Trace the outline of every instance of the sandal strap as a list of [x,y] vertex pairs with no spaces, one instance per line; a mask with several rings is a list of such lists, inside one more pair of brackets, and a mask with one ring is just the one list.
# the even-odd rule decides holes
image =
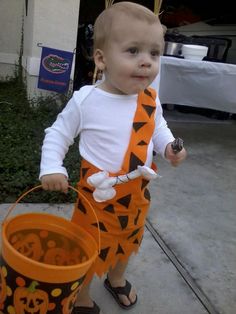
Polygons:
[[116,294],[125,295],[127,297],[129,297],[130,292],[132,287],[129,281],[126,280],[125,285],[126,286],[120,287],[115,287],[111,286],[110,281],[109,283],[112,288],[112,289]]
[[125,295],[130,301],[129,296],[130,292],[132,288],[131,284],[126,279],[125,286],[121,287],[115,287],[111,286],[111,284],[108,278],[106,278],[104,282],[104,285],[106,289],[110,292],[114,299],[118,304],[121,308],[126,309],[126,310],[132,308],[137,302],[137,295],[135,301],[130,303],[130,305],[126,305],[122,303],[119,297],[119,295]]
[[94,303],[93,307],[77,306],[75,306],[72,312],[72,314],[98,314],[100,313],[100,309],[96,303],[94,302],[92,303]]

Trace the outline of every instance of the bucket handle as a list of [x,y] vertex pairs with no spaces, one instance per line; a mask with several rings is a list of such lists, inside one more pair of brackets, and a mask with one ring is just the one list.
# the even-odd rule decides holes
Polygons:
[[[78,190],[72,186],[69,185],[68,188],[72,190],[78,194],[87,204],[92,211],[95,217],[98,228],[98,252],[100,255],[101,247],[101,235],[98,218],[93,207],[92,206],[85,196]],[[20,201],[27,195],[32,192],[38,189],[42,188],[42,185],[38,185],[34,187],[23,193],[15,202],[8,210],[6,215],[2,223],[3,225],[4,223],[15,208]]]

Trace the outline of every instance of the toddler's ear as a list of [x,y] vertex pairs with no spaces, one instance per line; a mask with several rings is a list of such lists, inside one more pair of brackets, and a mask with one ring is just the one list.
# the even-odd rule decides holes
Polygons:
[[99,70],[104,71],[106,66],[105,65],[105,60],[103,51],[100,49],[96,49],[94,53],[94,61],[96,65]]

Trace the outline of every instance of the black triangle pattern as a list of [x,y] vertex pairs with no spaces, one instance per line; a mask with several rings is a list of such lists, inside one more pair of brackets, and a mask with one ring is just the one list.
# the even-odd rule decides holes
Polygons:
[[131,153],[130,156],[129,173],[130,172],[134,170],[136,170],[138,165],[142,165],[140,166],[144,165],[144,162],[137,157],[134,153]]
[[124,216],[118,216],[118,217],[122,230],[126,228],[128,224],[128,216],[126,215]]
[[144,196],[149,202],[151,199],[151,198],[149,190],[146,188],[144,192]]
[[152,113],[155,111],[155,107],[148,105],[142,104],[142,105],[149,117],[151,117]]
[[87,173],[89,169],[90,168],[82,168],[81,172],[82,170],[82,177],[84,178]]
[[133,244],[139,244],[139,242],[137,238],[133,241]]
[[127,239],[129,239],[133,237],[135,235],[140,231],[140,228],[136,228],[138,229],[135,229]]
[[117,247],[116,255],[120,254],[124,254],[124,251],[120,244],[118,244],[118,249]]
[[107,206],[103,208],[103,210],[108,212],[111,213],[115,213],[114,206],[111,204],[107,205]]
[[128,209],[131,199],[131,194],[127,194],[129,195],[125,195],[124,197],[118,199],[117,202],[122,205]]
[[87,213],[86,207],[84,206],[81,200],[82,199],[79,199],[77,207],[79,210],[85,214]]
[[108,253],[110,249],[110,247],[106,247],[108,248],[101,249],[99,255],[99,256],[104,262],[106,260]]
[[146,142],[142,140],[143,141],[141,141],[136,145],[143,146],[147,145],[147,143]]
[[[99,222],[99,227],[100,231],[107,232],[107,230],[103,222]],[[98,227],[97,221],[96,223],[91,224],[96,227]]]
[[141,213],[141,209],[138,209],[138,212],[136,218],[134,220],[134,224],[137,225],[139,217]]
[[134,122],[133,124],[133,128],[135,131],[136,132],[144,126],[147,122]]
[[147,89],[145,89],[144,92],[145,94],[152,98],[152,93]]
[[142,190],[148,185],[149,181],[144,179],[142,179],[142,181],[141,190]]

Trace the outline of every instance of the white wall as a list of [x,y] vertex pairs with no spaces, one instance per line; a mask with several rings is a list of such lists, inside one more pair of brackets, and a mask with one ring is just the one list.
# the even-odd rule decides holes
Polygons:
[[79,0],[50,0],[52,1],[44,0],[30,0],[29,3],[28,14],[25,18],[24,52],[23,56],[24,60],[24,65],[27,71],[30,75],[38,75],[41,52],[41,48],[36,45],[41,42],[43,45],[48,47],[70,51],[73,51],[76,46],[77,31],[79,11]]
[[14,74],[15,66],[18,63],[21,43],[22,22],[23,16],[23,6],[24,0],[1,0],[0,3],[0,79],[3,79],[7,76],[11,76]]
[[[38,43],[42,43],[42,45],[47,47],[70,51],[73,51],[76,47],[77,32],[79,13],[79,8],[80,0],[30,0],[29,2],[28,13],[24,21],[24,42],[23,65],[26,70],[29,89],[29,94],[41,92],[37,88],[37,81],[38,77],[41,53],[41,48],[37,46]],[[73,68],[71,76],[73,78]]]
[[[30,96],[34,96],[41,91],[37,89],[37,84],[41,53],[41,48],[36,45],[41,42],[44,46],[63,50],[73,51],[76,47],[80,0],[28,0],[28,11],[26,16],[25,0],[0,0],[0,79],[3,79],[7,76],[14,76],[15,64],[18,64],[21,45],[22,29],[22,24],[24,21],[24,39],[22,65],[25,69],[25,74],[28,86],[28,92]],[[74,70],[74,66],[72,69],[71,78],[73,78]]]

